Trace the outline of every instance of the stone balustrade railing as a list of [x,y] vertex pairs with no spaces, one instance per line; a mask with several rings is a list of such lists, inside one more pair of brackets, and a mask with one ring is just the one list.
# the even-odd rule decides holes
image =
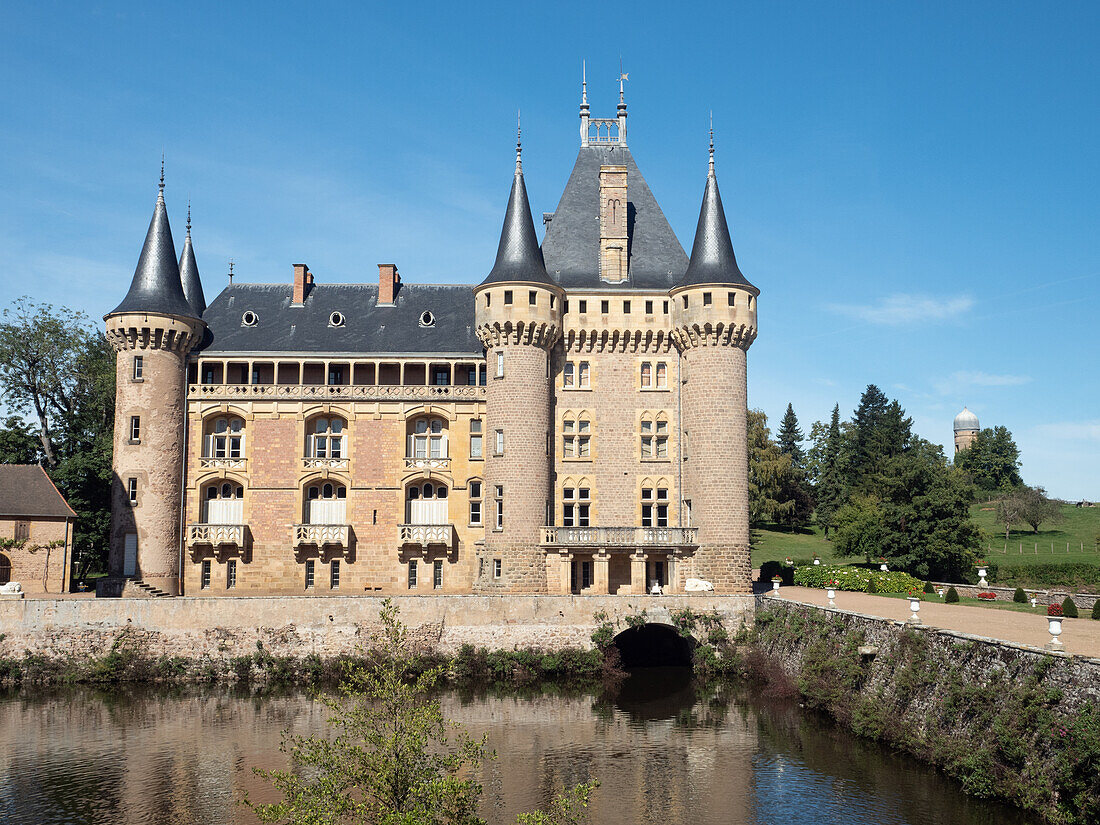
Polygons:
[[247,459],[240,457],[233,458],[223,457],[210,457],[204,456],[199,458],[199,466],[203,469],[240,469],[242,470],[246,468]]
[[485,400],[487,387],[464,385],[320,385],[248,384],[191,384],[188,388],[188,397],[192,399],[227,400],[264,399],[321,400]]
[[569,527],[547,526],[542,528],[541,544],[545,546],[572,547],[659,547],[674,548],[692,546],[696,544],[696,528],[673,527]]
[[405,457],[405,469],[449,470],[450,465],[450,459],[446,457],[442,458],[423,458]]
[[332,458],[304,457],[302,460],[303,469],[314,469],[349,470],[349,458]]
[[208,545],[213,547],[224,546],[234,546],[241,547],[245,546],[248,529],[247,525],[231,524],[214,524],[199,523],[187,525],[187,546]]
[[314,546],[321,547],[327,545],[346,548],[349,546],[350,526],[345,524],[298,524],[293,526],[294,542],[295,546]]
[[402,545],[415,544],[424,547],[431,545],[444,545],[449,546],[453,543],[454,529],[453,524],[416,525],[406,524],[400,526],[400,540]]

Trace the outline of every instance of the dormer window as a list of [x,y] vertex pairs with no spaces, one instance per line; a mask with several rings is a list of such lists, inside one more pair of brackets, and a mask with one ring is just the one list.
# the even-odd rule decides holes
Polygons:
[[258,321],[258,316],[252,311],[245,311],[242,316],[242,326],[251,327],[256,325]]
[[329,318],[329,327],[342,327],[345,323],[345,317],[339,311],[334,311]]
[[419,316],[419,325],[425,328],[434,326],[435,322],[435,317],[432,312],[426,310]]

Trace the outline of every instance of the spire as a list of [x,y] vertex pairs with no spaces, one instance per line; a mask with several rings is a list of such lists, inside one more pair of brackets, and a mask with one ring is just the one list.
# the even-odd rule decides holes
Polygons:
[[710,117],[709,146],[708,177],[712,177],[715,176],[714,160],[714,148],[713,113],[711,110]]
[[184,295],[163,193],[164,184],[163,160],[157,199],[144,243],[130,288],[124,299],[109,315],[124,313],[151,313],[193,318],[198,317]]
[[619,102],[617,106],[618,144],[623,147],[627,147],[627,106],[625,102],[624,86],[623,83],[629,79],[628,74],[622,71],[622,60],[620,55],[619,96]]
[[714,169],[713,148],[713,130],[711,132],[707,181],[692,250],[687,270],[676,286],[689,286],[705,284],[731,284],[752,286],[738,268],[731,240]]
[[513,281],[553,284],[545,269],[542,253],[536,237],[521,165],[521,145],[517,126],[517,159],[514,177],[494,266],[482,285],[493,283]]
[[587,96],[586,69],[586,61],[582,60],[582,97],[580,107],[580,128],[581,146],[586,148],[589,144],[589,131],[590,109]]
[[192,311],[196,316],[201,317],[206,308],[206,304],[192,244],[191,230],[190,200],[189,202],[185,242],[179,263],[179,270],[183,293]]
[[516,156],[516,175],[522,175],[522,159],[521,154],[522,150],[521,135],[521,114],[520,110],[517,110],[517,133]]

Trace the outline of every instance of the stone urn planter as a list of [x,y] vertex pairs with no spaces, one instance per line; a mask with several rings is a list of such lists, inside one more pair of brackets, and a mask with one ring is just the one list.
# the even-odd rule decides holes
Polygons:
[[816,557],[813,559],[813,563],[816,567],[820,565],[820,559]]
[[921,607],[921,599],[919,595],[909,594],[908,598],[911,615],[908,620],[909,623],[914,624],[922,624],[918,614]]
[[881,563],[879,568],[881,572],[889,572],[887,563]]
[[772,590],[774,593],[778,593],[782,580],[779,576],[772,578]]
[[986,579],[987,573],[987,566],[983,563],[979,563],[977,567],[979,578],[979,586],[985,587],[989,584]]
[[831,607],[835,607],[835,590],[833,587],[829,587],[827,590],[828,605]]
[[1061,605],[1057,604],[1050,604],[1047,609],[1048,631],[1052,637],[1050,642],[1045,645],[1045,649],[1055,651],[1063,651],[1064,647],[1059,638],[1062,633],[1062,623],[1064,618]]

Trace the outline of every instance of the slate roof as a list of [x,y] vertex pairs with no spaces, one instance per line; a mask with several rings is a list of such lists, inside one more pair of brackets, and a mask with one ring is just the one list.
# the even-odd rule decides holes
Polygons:
[[547,274],[535,232],[522,171],[518,162],[509,199],[494,266],[482,284],[487,284],[514,281],[553,284],[553,280]]
[[20,465],[0,464],[0,516],[23,518],[46,517],[74,518],[76,514],[69,506],[43,468],[38,465]]
[[[470,285],[399,284],[393,306],[377,306],[378,288],[377,284],[312,284],[302,307],[291,307],[292,284],[243,284],[227,286],[211,303],[202,316],[208,327],[201,349],[205,354],[304,352],[339,354],[451,354],[483,357],[484,350],[474,331],[474,294]],[[346,318],[342,327],[332,327],[328,321],[335,310]],[[254,326],[243,326],[242,316],[250,310],[258,319]],[[420,318],[426,310],[434,316],[434,325],[422,328]]]
[[[544,262],[549,275],[566,288],[612,289],[617,287],[667,290],[677,283],[687,269],[688,258],[637,166],[628,148],[615,145],[582,147],[553,217],[548,226],[542,246]],[[627,168],[629,258],[628,267],[629,277],[619,284],[604,283],[599,277],[599,170],[601,165],[621,165]]]
[[189,305],[196,316],[201,317],[206,308],[206,303],[194,253],[189,229],[188,229],[179,263],[180,277],[184,295]]
[[158,197],[144,243],[129,291],[123,300],[108,316],[121,313],[135,313],[146,312],[192,318],[198,317],[191,307],[184,294],[172,236],[162,190]]
[[739,269],[735,256],[712,163],[708,176],[689,265],[677,286],[693,286],[707,284],[726,284],[752,286]]

